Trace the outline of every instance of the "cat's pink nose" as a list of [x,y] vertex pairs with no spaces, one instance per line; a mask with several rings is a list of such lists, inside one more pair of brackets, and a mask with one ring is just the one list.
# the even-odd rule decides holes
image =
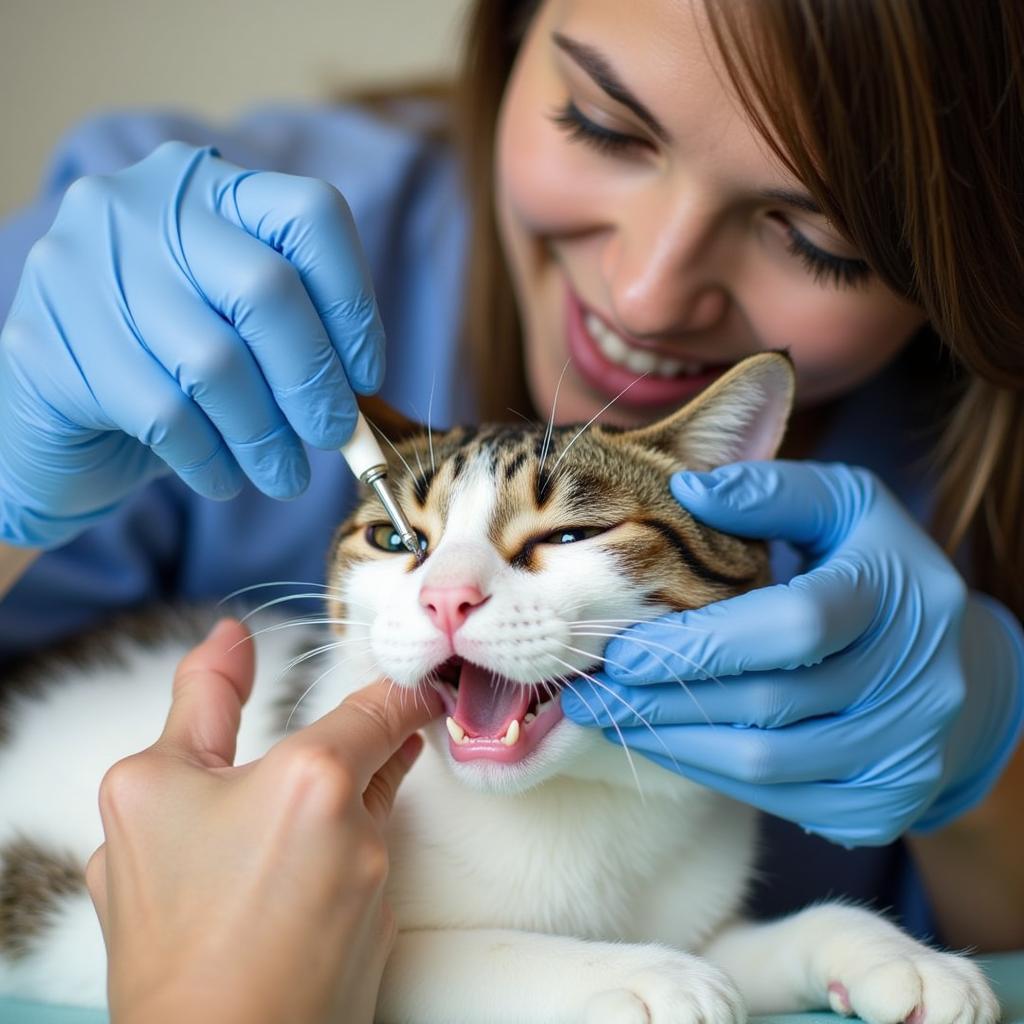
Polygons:
[[419,601],[433,623],[450,636],[461,627],[472,612],[489,600],[475,585],[460,585],[447,587],[426,586],[420,590]]

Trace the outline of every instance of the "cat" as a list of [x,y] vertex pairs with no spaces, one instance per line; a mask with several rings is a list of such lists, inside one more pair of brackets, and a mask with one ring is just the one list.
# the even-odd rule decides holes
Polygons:
[[[415,432],[395,447],[391,481],[421,540],[422,563],[406,552],[376,498],[368,493],[334,537],[325,590],[329,637],[310,622],[257,615],[258,674],[239,737],[238,762],[257,757],[285,731],[318,718],[354,689],[383,674],[406,690],[429,684],[441,691],[446,713],[426,730],[427,748],[400,789],[389,826],[390,872],[386,888],[400,931],[381,986],[377,1018],[383,1024],[740,1024],[747,1014],[829,1007],[870,1023],[991,1024],[1000,1011],[980,969],[964,958],[926,948],[865,908],[818,904],[777,922],[751,925],[741,915],[755,860],[755,812],[639,757],[563,717],[557,692],[591,678],[608,639],[631,622],[702,605],[770,582],[766,547],[702,527],[672,499],[666,482],[671,471],[774,456],[782,438],[793,397],[793,369],[782,354],[762,354],[738,364],[681,410],[650,426],[635,429],[520,425],[459,428],[434,436]],[[105,973],[103,941],[83,882],[83,866],[102,838],[95,795],[106,767],[157,738],[167,709],[174,666],[203,632],[202,614],[165,611],[141,633],[120,629],[78,662],[57,658],[10,684],[0,720],[0,991],[30,999],[103,1006]]]

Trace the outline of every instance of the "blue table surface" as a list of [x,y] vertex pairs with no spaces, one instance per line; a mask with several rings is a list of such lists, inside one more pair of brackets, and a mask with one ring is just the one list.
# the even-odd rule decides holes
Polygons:
[[[1024,952],[979,957],[1002,1002],[1003,1008],[1003,1024],[1024,1024]],[[105,1013],[0,999],[0,1024],[109,1024]],[[843,1019],[832,1014],[815,1012],[753,1019],[758,1024],[839,1024]]]

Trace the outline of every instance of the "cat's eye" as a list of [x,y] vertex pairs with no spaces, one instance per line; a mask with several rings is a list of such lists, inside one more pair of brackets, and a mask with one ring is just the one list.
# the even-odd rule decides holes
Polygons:
[[[403,553],[407,551],[399,534],[390,523],[379,523],[370,525],[366,528],[365,535],[367,543],[376,549],[390,553]],[[428,541],[425,535],[420,531],[416,530],[420,550],[426,552],[428,545]]]
[[543,543],[552,544],[569,544],[588,539],[607,531],[607,527],[567,527],[554,531],[545,538]]

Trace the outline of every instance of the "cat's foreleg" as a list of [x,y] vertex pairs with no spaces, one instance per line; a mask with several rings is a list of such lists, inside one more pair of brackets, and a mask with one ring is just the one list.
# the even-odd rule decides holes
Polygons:
[[845,1016],[855,1014],[870,1024],[895,1024],[902,1021],[932,1024],[990,1024],[999,1018],[999,1005],[979,968],[959,955],[937,952],[919,943],[876,914],[851,906],[829,904],[813,906],[782,920],[765,924],[737,923],[723,930],[702,952],[736,982],[751,1013],[757,1014],[800,1011],[828,1007]]
[[384,974],[377,1010],[377,1024],[618,1024],[741,1024],[746,1014],[733,986],[722,973],[697,957],[660,945],[616,944],[509,930],[441,930],[401,932]]

